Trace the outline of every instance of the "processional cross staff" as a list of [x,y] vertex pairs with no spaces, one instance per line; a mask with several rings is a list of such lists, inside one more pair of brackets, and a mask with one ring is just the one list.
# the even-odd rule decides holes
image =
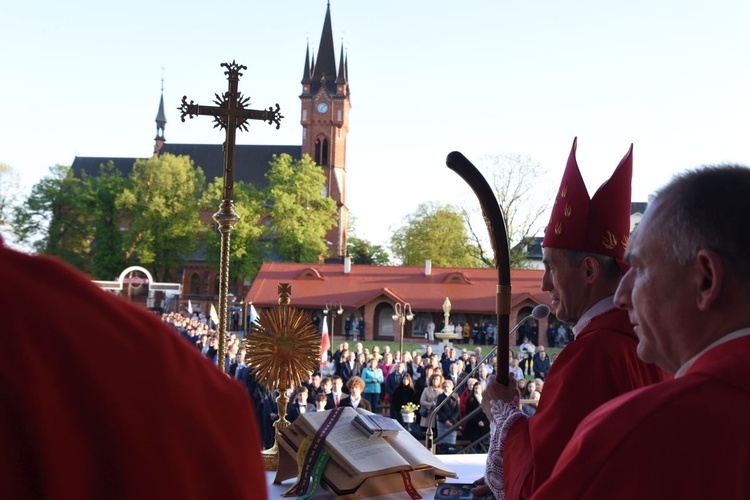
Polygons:
[[192,101],[188,102],[184,95],[179,109],[181,113],[181,121],[185,123],[185,116],[191,117],[202,115],[214,116],[215,128],[225,129],[223,191],[223,198],[218,211],[213,215],[213,219],[218,225],[221,236],[219,316],[219,339],[217,356],[219,369],[223,372],[225,368],[228,286],[229,272],[230,236],[234,226],[241,218],[236,212],[233,199],[236,132],[238,128],[244,131],[248,130],[248,120],[262,120],[280,127],[280,121],[283,117],[280,113],[280,107],[276,103],[276,108],[270,107],[266,110],[258,110],[248,109],[250,98],[242,96],[238,89],[239,78],[248,67],[234,62],[230,63],[222,63],[221,67],[226,68],[225,74],[228,80],[228,91],[221,95],[215,94],[214,102],[217,106],[200,106]]

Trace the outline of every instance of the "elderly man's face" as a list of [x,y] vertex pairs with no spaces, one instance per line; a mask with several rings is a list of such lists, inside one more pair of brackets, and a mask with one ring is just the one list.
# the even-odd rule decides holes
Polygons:
[[684,321],[686,311],[690,308],[691,296],[690,275],[687,271],[687,267],[667,260],[662,247],[656,236],[652,221],[654,215],[658,215],[660,204],[658,200],[652,206],[629,241],[626,257],[632,266],[624,276],[615,295],[615,305],[628,311],[629,318],[639,339],[637,351],[640,358],[646,362],[654,363],[673,373],[688,359],[683,359],[685,351],[681,344],[682,339],[689,337],[690,322]]
[[572,266],[567,252],[556,248],[543,248],[543,255],[544,271],[541,289],[549,293],[557,318],[565,322],[576,323],[586,311],[587,305],[584,290],[586,282],[584,265]]

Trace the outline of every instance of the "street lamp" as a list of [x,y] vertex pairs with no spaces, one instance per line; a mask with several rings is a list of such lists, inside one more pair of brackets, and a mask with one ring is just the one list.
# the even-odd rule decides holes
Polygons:
[[[329,312],[335,312],[338,316],[342,315],[344,311],[340,302],[334,302],[330,303],[326,303],[325,307],[323,310],[324,317],[324,321],[327,321],[327,316]],[[332,320],[330,336],[330,341],[333,350],[334,340],[335,317],[332,313]],[[337,309],[333,308],[337,307]]]
[[406,320],[412,321],[414,317],[411,307],[409,303],[396,303],[394,306],[395,312],[392,316],[392,320],[400,322],[400,358],[399,362],[403,361],[404,343],[404,328]]

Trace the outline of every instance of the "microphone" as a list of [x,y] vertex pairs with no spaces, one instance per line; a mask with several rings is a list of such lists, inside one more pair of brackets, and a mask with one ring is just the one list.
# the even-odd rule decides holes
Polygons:
[[532,309],[531,315],[534,319],[539,320],[544,319],[549,316],[550,312],[550,308],[544,304],[539,304]]
[[[550,308],[544,304],[539,304],[533,308],[531,314],[520,320],[509,332],[509,336],[515,332],[523,323],[530,319],[540,320],[548,317],[550,313]],[[437,415],[437,411],[447,402],[447,398],[432,410],[428,419],[428,426],[425,437],[425,446],[430,449],[433,454],[435,453],[432,426]],[[466,375],[462,381],[453,388],[455,393],[459,388],[464,386],[468,381],[478,370],[480,366],[486,362],[489,357],[495,353],[497,346],[494,346],[490,351],[474,368],[470,373]]]

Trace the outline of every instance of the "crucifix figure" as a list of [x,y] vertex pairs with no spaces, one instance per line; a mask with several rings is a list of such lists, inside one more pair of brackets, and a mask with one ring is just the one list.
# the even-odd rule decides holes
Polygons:
[[213,215],[213,219],[218,225],[221,237],[219,313],[218,366],[221,371],[225,370],[228,285],[229,273],[230,237],[234,225],[241,219],[234,209],[233,196],[236,132],[238,128],[244,131],[248,130],[247,120],[262,120],[280,127],[280,121],[283,117],[279,112],[279,104],[274,110],[271,106],[266,110],[255,110],[247,108],[250,99],[242,96],[238,89],[239,78],[247,67],[234,62],[230,63],[222,63],[221,67],[226,68],[225,74],[228,80],[228,91],[221,95],[215,94],[214,102],[217,106],[201,106],[191,101],[187,103],[187,97],[183,96],[180,108],[182,123],[186,116],[192,117],[200,115],[214,116],[215,128],[223,128],[226,132],[224,151],[223,199],[218,212]]

